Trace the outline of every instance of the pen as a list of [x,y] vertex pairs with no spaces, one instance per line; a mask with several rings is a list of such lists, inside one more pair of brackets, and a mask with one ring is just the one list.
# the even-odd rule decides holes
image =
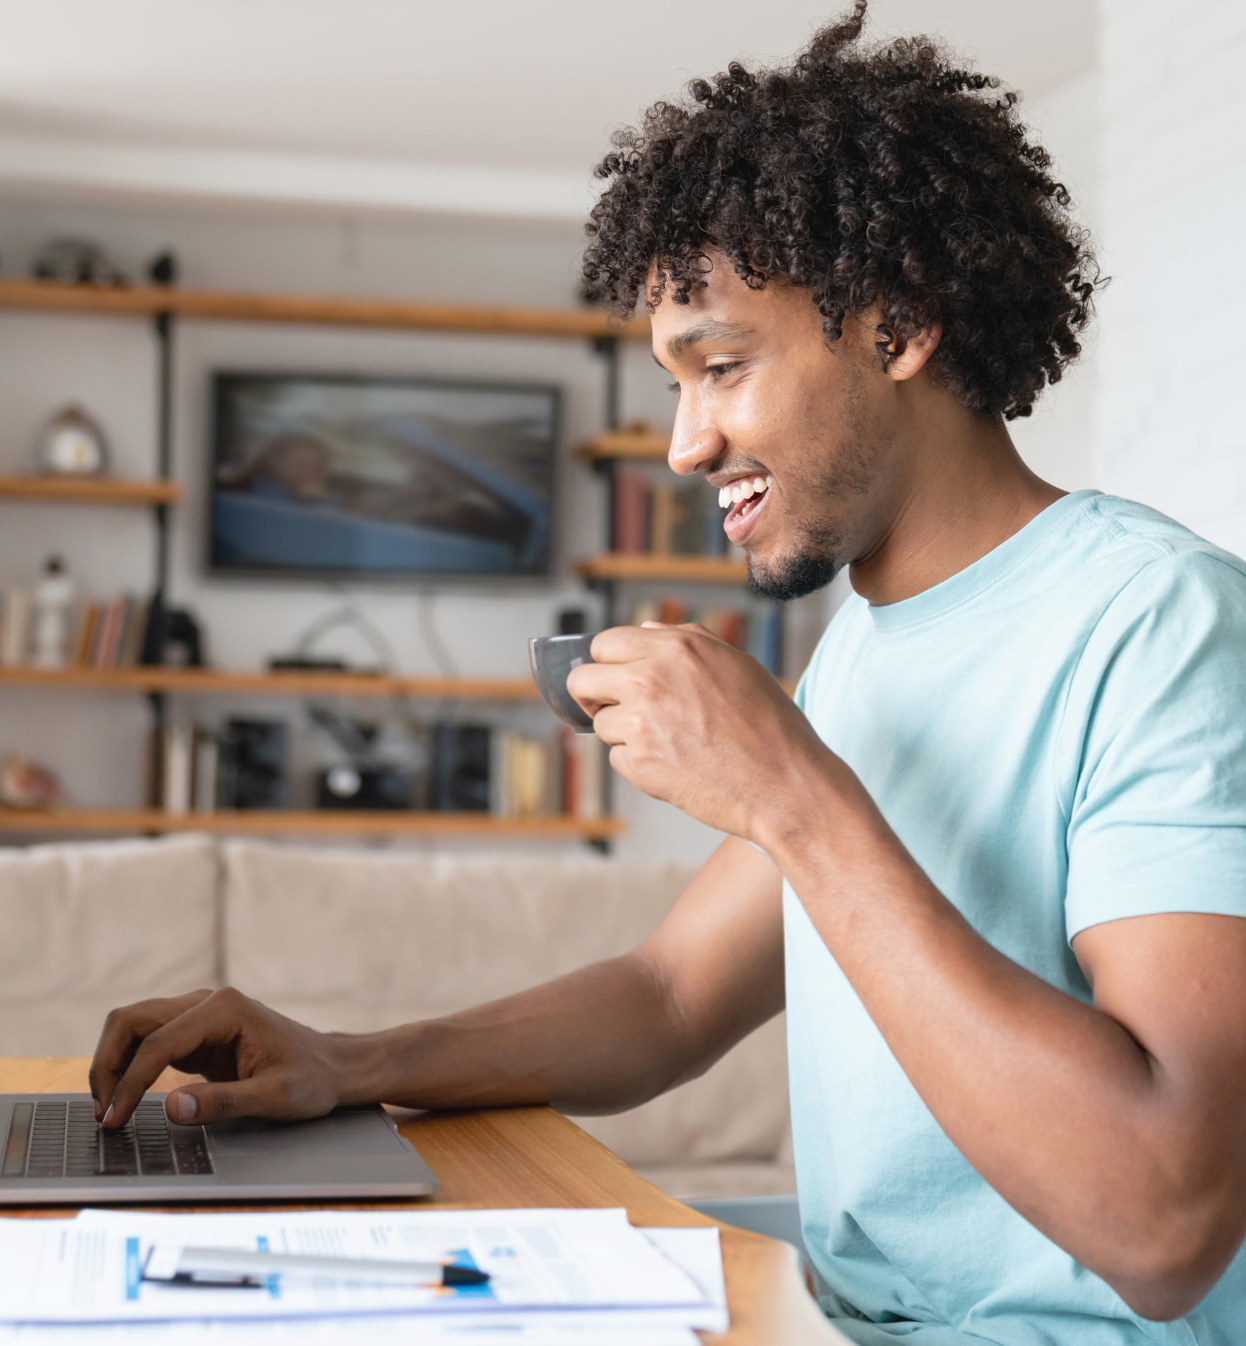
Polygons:
[[344,1257],[213,1247],[183,1247],[178,1249],[172,1267],[163,1274],[153,1274],[156,1265],[168,1267],[169,1259],[161,1250],[153,1249],[146,1274],[147,1278],[182,1282],[211,1281],[220,1284],[223,1277],[254,1278],[265,1279],[273,1275],[324,1278],[393,1285],[415,1286],[429,1284],[450,1287],[475,1286],[489,1283],[489,1274],[476,1268],[459,1266],[448,1260],[398,1260]]

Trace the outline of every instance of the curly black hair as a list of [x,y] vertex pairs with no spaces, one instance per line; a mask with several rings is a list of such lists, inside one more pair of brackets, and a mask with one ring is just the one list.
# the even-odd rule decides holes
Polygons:
[[756,289],[775,279],[808,289],[823,318],[827,341],[839,339],[845,314],[879,305],[882,359],[892,333],[908,337],[937,321],[943,326],[934,372],[971,412],[1027,416],[1037,395],[1081,352],[1077,334],[1088,324],[1099,276],[1088,235],[1069,216],[1070,193],[1050,175],[1051,156],[1030,138],[1016,111],[1018,96],[994,78],[967,69],[929,37],[904,38],[871,48],[859,43],[868,0],[856,0],[852,14],[821,29],[789,68],[749,70],[737,62],[711,80],[693,80],[686,103],[657,102],[638,128],[620,130],[595,175],[611,181],[591,213],[583,271],[586,292],[626,314],[643,298],[651,312],[665,293],[684,304],[703,277],[709,247],[730,258],[739,277]]

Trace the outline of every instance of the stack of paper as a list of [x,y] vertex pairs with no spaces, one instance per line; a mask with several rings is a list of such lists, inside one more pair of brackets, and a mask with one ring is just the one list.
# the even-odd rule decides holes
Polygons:
[[[620,1210],[376,1211],[255,1212],[161,1215],[142,1212],[87,1210],[70,1220],[0,1219],[0,1343],[20,1338],[60,1346],[114,1334],[129,1341],[220,1342],[222,1346],[291,1340],[326,1344],[371,1339],[391,1328],[405,1341],[560,1346],[591,1341],[597,1346],[693,1346],[692,1329],[726,1330],[727,1314],[717,1229],[638,1231]],[[246,1287],[151,1282],[142,1275],[155,1246],[232,1248],[336,1258],[429,1261],[445,1259],[488,1273],[488,1283],[461,1287],[374,1284],[345,1278],[274,1275]]]

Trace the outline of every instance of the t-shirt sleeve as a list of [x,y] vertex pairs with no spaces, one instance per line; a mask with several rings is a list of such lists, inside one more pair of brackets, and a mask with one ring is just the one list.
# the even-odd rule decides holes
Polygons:
[[1246,916],[1246,578],[1231,560],[1209,552],[1161,556],[1141,570],[1110,604],[1088,640],[1071,683],[1058,743],[1075,781],[1067,829],[1069,867],[1066,900],[1067,938],[1092,925],[1124,917],[1175,912],[1194,912]]

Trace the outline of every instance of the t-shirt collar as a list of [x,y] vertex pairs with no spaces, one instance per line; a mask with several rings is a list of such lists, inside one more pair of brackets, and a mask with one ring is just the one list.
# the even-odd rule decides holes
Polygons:
[[1058,499],[988,553],[945,580],[909,598],[885,605],[867,605],[876,631],[895,631],[943,617],[971,602],[1003,579],[1049,538],[1065,526],[1065,522],[1088,500],[1101,492],[1089,489],[1072,492]]

